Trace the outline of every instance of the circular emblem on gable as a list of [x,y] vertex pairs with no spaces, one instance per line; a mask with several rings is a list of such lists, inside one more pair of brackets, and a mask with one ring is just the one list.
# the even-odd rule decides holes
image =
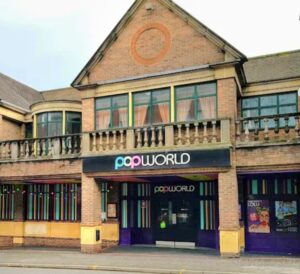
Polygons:
[[131,46],[131,52],[134,59],[139,63],[145,65],[151,65],[156,63],[163,59],[170,49],[171,47],[171,35],[168,29],[163,25],[159,23],[150,23],[145,25],[137,31],[134,35],[132,39]]

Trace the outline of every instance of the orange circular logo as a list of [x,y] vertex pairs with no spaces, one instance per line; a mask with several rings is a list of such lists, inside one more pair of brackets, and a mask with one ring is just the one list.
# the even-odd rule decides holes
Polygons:
[[131,46],[131,52],[134,59],[139,63],[145,65],[151,65],[156,63],[163,59],[170,49],[171,47],[171,35],[168,29],[163,25],[159,23],[150,23],[145,25],[137,31],[134,35],[132,39]]

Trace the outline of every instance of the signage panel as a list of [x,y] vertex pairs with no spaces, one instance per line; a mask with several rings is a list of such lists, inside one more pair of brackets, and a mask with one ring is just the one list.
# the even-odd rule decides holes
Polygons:
[[169,151],[154,153],[124,154],[83,158],[83,173],[96,172],[105,172],[143,170],[177,169],[184,168],[191,168],[224,167],[230,167],[230,149],[219,149],[217,150],[203,150],[181,151]]

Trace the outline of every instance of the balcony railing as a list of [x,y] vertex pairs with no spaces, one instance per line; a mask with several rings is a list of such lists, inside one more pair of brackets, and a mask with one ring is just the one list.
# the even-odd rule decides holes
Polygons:
[[248,118],[240,119],[236,121],[236,139],[237,145],[265,144],[272,143],[294,143],[300,142],[300,132],[299,125],[300,113],[296,113],[294,114],[274,115],[268,116]]
[[83,155],[103,153],[113,153],[119,151],[128,151],[136,149],[143,150],[143,149],[164,148],[169,148],[175,146],[195,146],[212,145],[224,143],[230,143],[230,123],[229,119],[217,120],[211,120],[195,122],[177,123],[172,124],[121,129],[102,130],[83,133]]
[[0,142],[0,161],[10,161],[40,159],[49,159],[66,158],[76,156],[81,153],[81,135],[70,135],[50,137],[45,138],[25,139],[21,140],[5,141]]

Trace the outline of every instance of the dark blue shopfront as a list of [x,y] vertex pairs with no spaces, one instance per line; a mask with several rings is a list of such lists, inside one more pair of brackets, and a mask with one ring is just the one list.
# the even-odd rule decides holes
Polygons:
[[241,175],[239,182],[239,196],[241,208],[241,222],[245,224],[246,251],[253,252],[292,254],[300,254],[300,194],[300,173],[282,173],[280,174]]
[[[124,245],[141,244],[154,244],[161,241],[176,242],[191,242],[198,246],[214,248],[218,248],[218,204],[217,181],[194,182],[189,180],[172,177],[160,177],[153,178],[151,184],[137,183],[122,183],[120,199],[121,205],[120,244]],[[171,179],[177,180],[175,183],[165,182]]]

